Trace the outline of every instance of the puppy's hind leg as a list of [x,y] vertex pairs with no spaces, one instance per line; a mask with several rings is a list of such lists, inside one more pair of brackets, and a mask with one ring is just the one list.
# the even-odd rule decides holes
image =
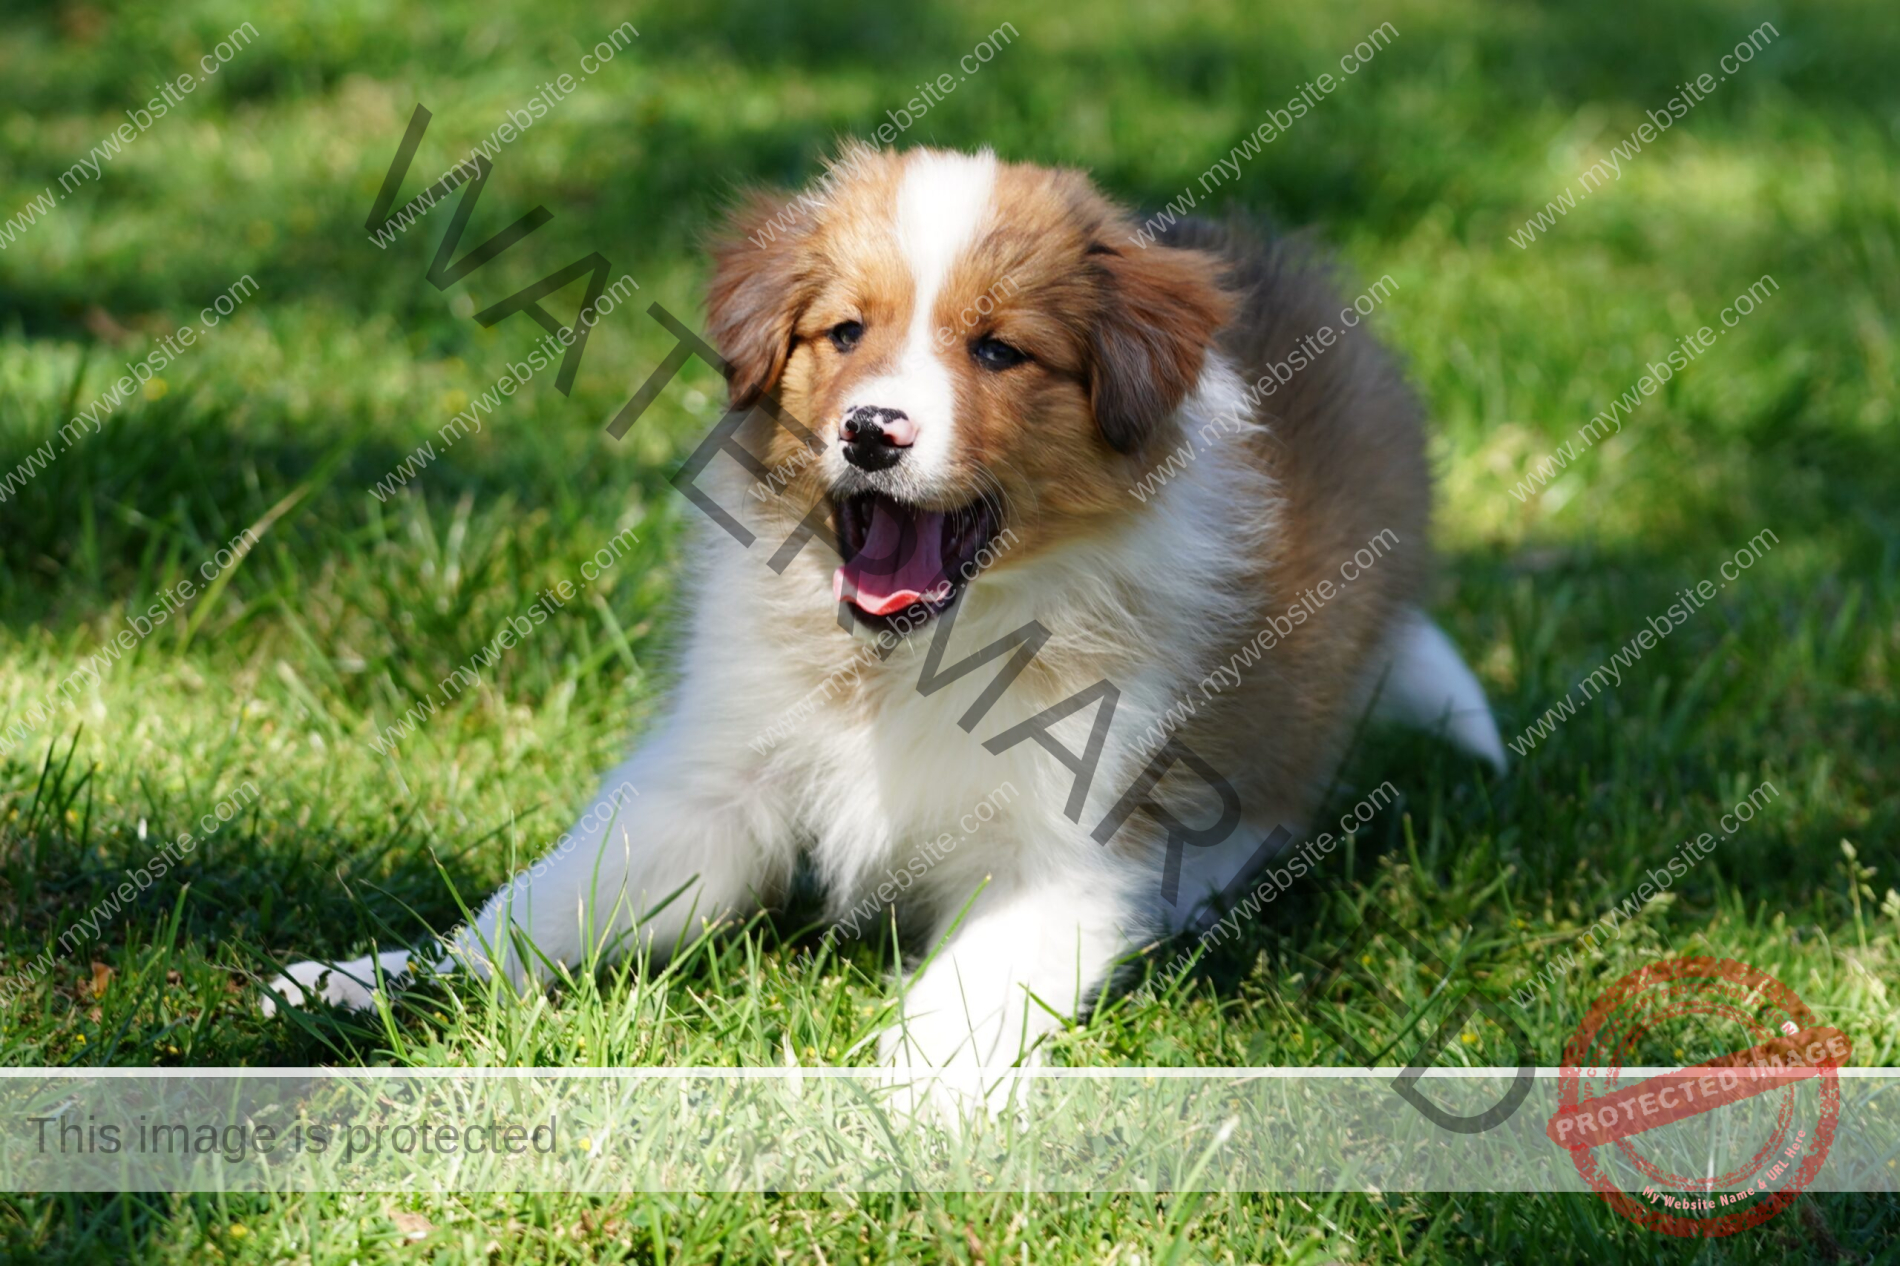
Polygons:
[[[560,968],[572,968],[625,954],[641,943],[662,959],[695,923],[711,923],[756,907],[761,896],[782,886],[792,861],[789,830],[762,798],[750,773],[729,757],[699,759],[700,737],[671,722],[607,779],[595,801],[548,854],[510,880],[485,904],[474,922],[450,935],[436,970],[463,967],[483,977],[500,972],[519,990],[546,984]],[[359,1008],[371,1006],[378,973],[399,981],[412,965],[410,951],[393,951],[339,963],[299,962],[269,983],[290,1005],[300,1005],[312,994],[331,1003]],[[267,996],[262,1007],[270,1015],[276,1004]]]

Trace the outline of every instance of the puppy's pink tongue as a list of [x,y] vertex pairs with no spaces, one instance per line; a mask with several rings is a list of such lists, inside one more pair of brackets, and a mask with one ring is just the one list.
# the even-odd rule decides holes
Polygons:
[[942,559],[943,515],[939,512],[901,511],[880,500],[873,505],[871,526],[862,550],[834,572],[834,599],[847,601],[870,614],[889,615],[922,600],[941,600],[952,588],[944,573]]

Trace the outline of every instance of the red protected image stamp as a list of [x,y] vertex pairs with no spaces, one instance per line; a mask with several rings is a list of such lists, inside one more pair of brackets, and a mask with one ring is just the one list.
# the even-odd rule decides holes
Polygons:
[[[1827,1157],[1838,1123],[1840,1104],[1838,1069],[1852,1053],[1845,1033],[1823,1026],[1794,993],[1766,972],[1731,959],[1692,957],[1657,962],[1621,978],[1599,998],[1565,1047],[1559,1082],[1559,1106],[1546,1128],[1553,1141],[1568,1150],[1583,1180],[1636,1225],[1678,1236],[1724,1236],[1761,1224],[1785,1208],[1811,1183]],[[1644,1149],[1644,1133],[1771,1094],[1779,1097],[1772,1124],[1734,1156],[1708,1156],[1700,1174],[1675,1173]],[[1659,1050],[1676,1057],[1709,1054],[1704,1061],[1685,1065],[1653,1057]],[[1668,1064],[1674,1070],[1638,1077],[1625,1069]],[[1800,1093],[1809,1079],[1816,1081],[1818,1094]],[[1622,1189],[1640,1178],[1640,1193]]]

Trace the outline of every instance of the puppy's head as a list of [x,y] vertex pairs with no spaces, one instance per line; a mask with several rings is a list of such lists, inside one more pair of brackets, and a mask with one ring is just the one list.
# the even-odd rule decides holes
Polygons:
[[769,393],[825,444],[821,456],[802,462],[798,439],[775,427],[766,462],[776,468],[804,467],[782,496],[800,510],[823,497],[843,562],[833,578],[835,591],[865,625],[911,629],[947,608],[983,567],[1006,567],[1139,509],[1126,490],[1154,450],[1176,442],[1174,418],[1230,309],[1212,256],[1133,241],[1135,224],[1077,173],[926,149],[898,153],[851,145],[814,188],[792,198],[757,197],[735,217],[734,232],[717,248],[708,308],[714,342],[732,363],[731,402],[743,408]]

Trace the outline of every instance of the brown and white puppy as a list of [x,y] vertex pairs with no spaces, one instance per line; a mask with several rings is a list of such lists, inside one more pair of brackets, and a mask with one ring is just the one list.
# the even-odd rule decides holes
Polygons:
[[[754,540],[708,529],[694,557],[697,592],[681,684],[662,722],[553,854],[509,883],[447,947],[452,960],[526,984],[639,938],[662,952],[699,922],[740,915],[784,890],[801,855],[810,859],[840,917],[897,900],[925,917],[933,958],[909,987],[882,1054],[898,1067],[1009,1065],[1093,995],[1125,952],[1186,919],[1240,870],[1276,825],[1300,833],[1366,706],[1417,724],[1445,724],[1455,741],[1500,766],[1503,754],[1480,688],[1443,635],[1423,618],[1429,481],[1418,407],[1389,360],[1296,252],[1189,226],[1151,247],[1081,173],[926,149],[899,153],[848,147],[815,198],[754,201],[717,251],[708,312],[736,410],[774,401],[816,439],[756,407],[736,435],[768,472],[762,483],[722,458],[701,483]],[[377,971],[402,976],[408,953],[338,964],[298,963],[275,987],[363,1006]]]

